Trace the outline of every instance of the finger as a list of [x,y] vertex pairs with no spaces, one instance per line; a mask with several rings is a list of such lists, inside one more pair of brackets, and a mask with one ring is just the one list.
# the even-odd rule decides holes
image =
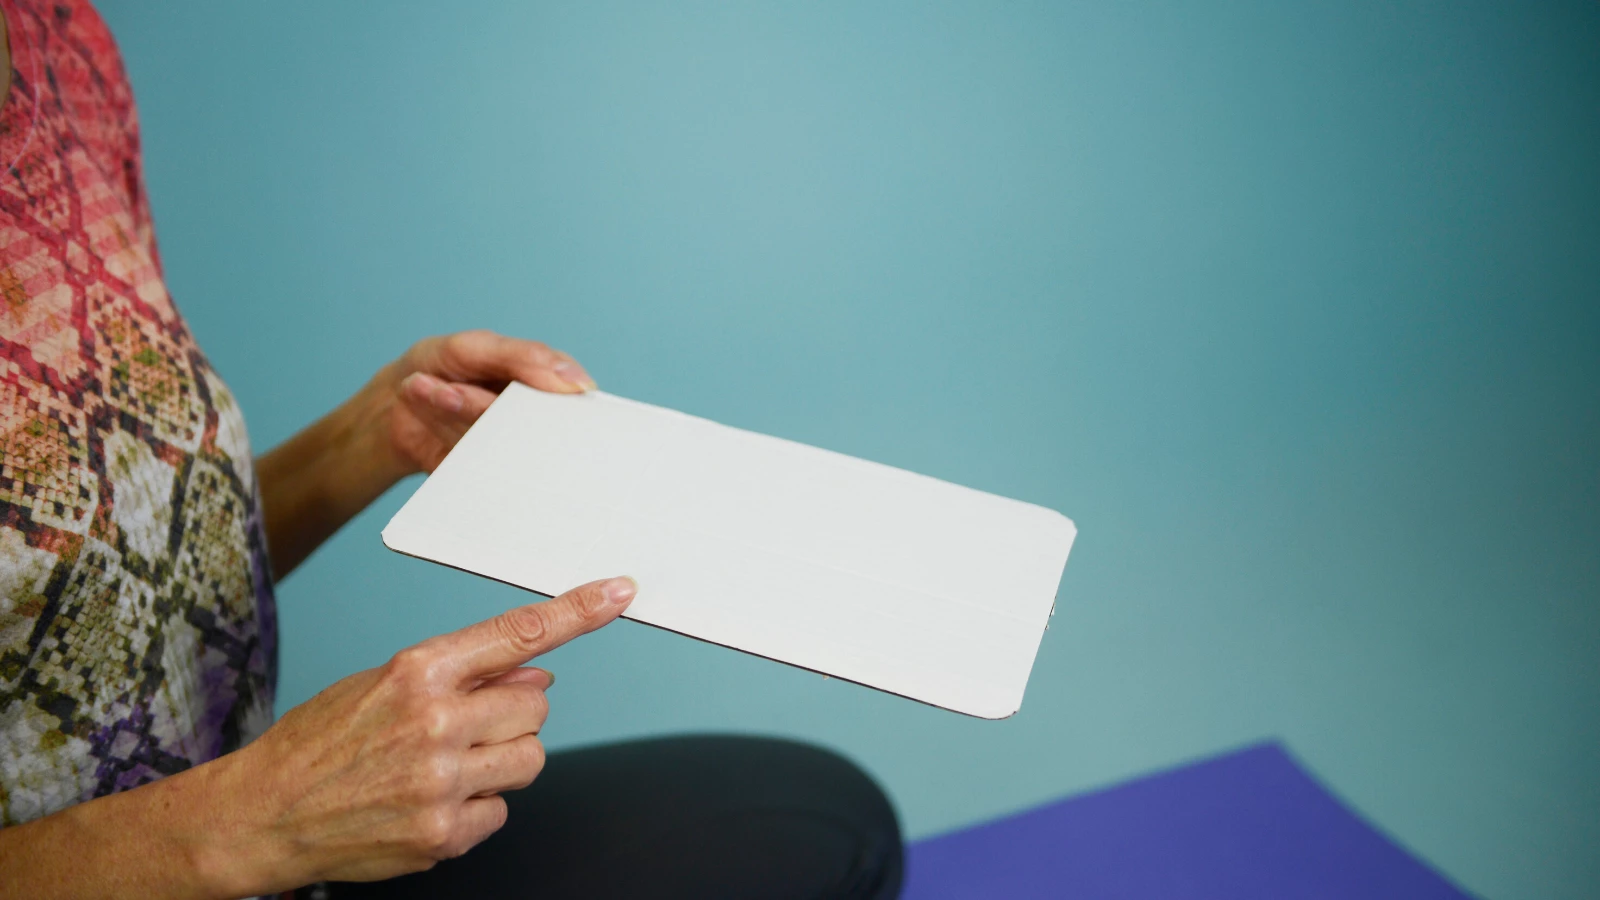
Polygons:
[[535,735],[525,734],[512,740],[475,747],[468,750],[463,760],[462,781],[475,797],[524,788],[533,782],[542,769],[545,761],[545,752],[541,741]]
[[530,683],[513,683],[481,687],[466,695],[460,708],[465,724],[466,735],[470,744],[492,744],[510,740],[528,734],[536,734],[543,726],[548,714],[548,702],[542,689]]
[[548,690],[555,682],[555,677],[552,672],[542,668],[525,666],[512,669],[508,671],[486,677],[480,682],[479,687],[506,684],[532,684],[543,690]]
[[461,805],[455,826],[455,836],[443,850],[442,855],[448,858],[462,855],[500,829],[506,822],[508,810],[505,800],[498,796],[471,797]]
[[519,607],[452,633],[430,639],[419,646],[443,661],[443,665],[453,672],[458,684],[475,683],[485,676],[505,672],[610,622],[626,608],[637,592],[637,584],[630,578],[622,577],[588,583],[551,600]]
[[454,442],[476,421],[496,398],[496,394],[476,385],[446,382],[427,373],[417,372],[406,377],[399,385],[399,397],[408,408],[441,437]]
[[586,390],[594,390],[598,388],[594,380],[581,365],[569,355],[559,350],[554,350],[556,358],[552,365],[552,371],[565,382],[579,386]]
[[505,336],[488,331],[469,331],[426,340],[418,345],[419,367],[451,381],[476,382],[501,386],[510,381],[518,381],[541,390],[562,393],[577,393],[594,387],[593,380],[566,354],[555,351],[539,342]]

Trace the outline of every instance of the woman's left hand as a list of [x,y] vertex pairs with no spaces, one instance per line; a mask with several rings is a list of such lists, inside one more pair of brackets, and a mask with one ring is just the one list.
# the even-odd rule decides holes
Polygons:
[[579,393],[595,388],[594,380],[570,355],[537,342],[479,330],[423,339],[378,374],[373,386],[393,390],[393,403],[387,404],[386,427],[390,451],[413,471],[431,472],[510,381],[518,381],[540,390],[558,393]]
[[488,331],[470,331],[421,340],[395,361],[383,367],[361,391],[314,424],[257,460],[268,546],[275,577],[283,578],[334,532],[400,479],[418,472],[432,472],[506,385],[514,380],[548,392],[579,393],[595,388],[593,380],[571,356],[538,342],[502,336]]

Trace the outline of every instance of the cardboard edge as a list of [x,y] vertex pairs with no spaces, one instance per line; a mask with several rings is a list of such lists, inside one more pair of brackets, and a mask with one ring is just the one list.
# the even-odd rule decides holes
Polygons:
[[[1069,554],[1078,535],[1079,530],[1074,520],[1063,513],[1052,508],[1036,504],[1027,504],[1043,510],[1059,521],[1059,525],[1066,535]],[[1027,501],[1016,501],[1025,503]]]
[[397,546],[391,539],[391,528],[393,527],[394,519],[398,517],[400,513],[398,510],[395,515],[380,533],[380,539],[386,548],[398,553],[420,559],[424,558],[408,552]]
[[[740,653],[871,690],[880,693],[902,698],[925,706],[982,720],[997,721],[1010,718],[1020,711],[1020,696],[1017,706],[1002,714],[991,715],[950,708],[840,676],[696,636],[663,626],[633,618],[624,614],[619,618],[714,646],[722,647]],[[402,549],[390,543],[387,526],[382,533],[383,546],[400,555],[441,566],[489,581],[505,585],[547,599],[554,599],[554,595],[479,573]]]

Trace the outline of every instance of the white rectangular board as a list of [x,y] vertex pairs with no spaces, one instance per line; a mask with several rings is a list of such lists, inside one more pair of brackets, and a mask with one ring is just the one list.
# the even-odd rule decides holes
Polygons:
[[1018,710],[1076,532],[1073,522],[1053,510],[600,392],[559,396],[512,383],[388,524],[382,538],[390,549],[552,596],[603,576],[632,575],[641,585],[627,618],[982,718],[1005,718]]

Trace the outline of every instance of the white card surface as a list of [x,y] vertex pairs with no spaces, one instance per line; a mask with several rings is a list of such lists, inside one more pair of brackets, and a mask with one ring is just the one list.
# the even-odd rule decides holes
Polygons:
[[384,529],[383,540],[389,548],[552,596],[603,576],[632,575],[641,585],[627,618],[975,716],[1000,719],[1017,712],[1077,529],[1058,512],[901,470],[596,391],[581,395],[548,394],[514,383],[508,387]]

